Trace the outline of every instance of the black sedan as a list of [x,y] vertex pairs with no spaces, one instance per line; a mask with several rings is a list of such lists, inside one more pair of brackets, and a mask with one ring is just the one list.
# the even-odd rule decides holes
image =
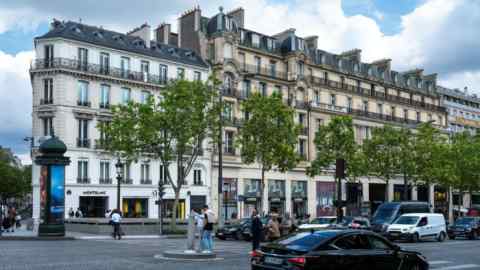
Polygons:
[[478,238],[480,234],[480,217],[464,217],[457,219],[453,225],[449,226],[448,231],[448,235],[450,239],[454,239],[457,237],[463,237],[468,238],[474,240],[478,239]]
[[217,230],[215,234],[216,237],[222,240],[226,240],[227,238],[231,238],[236,240],[240,240],[244,238],[244,231],[251,226],[250,218],[244,218],[246,219],[241,219],[240,222],[231,224],[218,229]]
[[363,269],[376,270],[427,270],[429,266],[425,258],[418,252],[404,250],[375,233],[362,230],[325,230],[323,231],[299,232],[269,244],[263,245],[260,250],[252,251],[251,256],[251,269],[270,269],[274,270],[289,269],[295,270],[306,269],[337,270]]

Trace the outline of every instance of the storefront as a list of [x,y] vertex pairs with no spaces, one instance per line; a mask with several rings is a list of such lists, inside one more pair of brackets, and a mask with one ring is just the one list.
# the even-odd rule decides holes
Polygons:
[[359,183],[346,183],[346,196],[347,194],[346,201],[346,214],[350,216],[360,216],[361,214],[362,192],[362,185]]
[[335,191],[335,182],[322,182],[320,181],[316,183],[317,211],[317,216],[334,216],[336,211],[334,205],[333,206]]
[[[396,201],[404,201],[404,194],[405,186],[402,184],[395,184],[394,187],[394,196],[393,200]],[[411,187],[409,184],[407,187],[407,200],[411,200]]]
[[221,210],[221,213],[225,216],[226,220],[239,217],[238,216],[237,201],[238,198],[237,193],[237,179],[233,178],[223,178],[223,200],[224,204],[223,205],[224,209]]
[[269,213],[273,212],[278,213],[282,217],[285,213],[285,181],[281,180],[275,180],[269,179],[268,184],[268,189],[269,209]]
[[[172,218],[173,216],[173,210],[174,200],[172,199],[166,199],[162,201],[162,214],[164,218]],[[184,199],[180,199],[178,204],[177,206],[176,213],[177,219],[183,220],[186,219],[186,204]]]
[[386,198],[386,184],[380,184],[370,183],[369,186],[369,199],[371,203],[371,213],[373,214],[380,205],[385,202]]
[[122,203],[122,212],[124,217],[127,218],[148,218],[148,199],[146,198],[123,198]]
[[418,186],[417,187],[417,199],[418,201],[427,202],[429,201],[429,190],[428,186],[424,185],[420,185]]
[[98,196],[100,195],[104,195],[107,193],[103,191],[85,191],[81,194],[84,196],[79,196],[79,207],[82,211],[83,217],[94,217],[101,218],[105,217],[105,212],[109,209],[108,202],[108,196]]
[[436,185],[434,188],[434,212],[437,213],[441,213],[447,216],[448,216],[448,206],[447,197],[448,197],[446,188],[439,186]]
[[307,213],[307,181],[292,181],[291,184],[291,189],[292,209],[292,213],[293,217],[298,218],[304,217]]
[[261,180],[259,179],[245,179],[244,182],[244,211],[243,216],[246,217],[250,217],[254,209],[256,209],[261,213],[262,206],[262,202],[261,197],[262,197],[261,186]]

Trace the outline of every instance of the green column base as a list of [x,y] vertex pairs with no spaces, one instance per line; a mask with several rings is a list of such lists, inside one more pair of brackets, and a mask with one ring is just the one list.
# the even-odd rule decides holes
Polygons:
[[38,235],[41,237],[54,237],[65,236],[65,228],[64,224],[40,224],[39,226]]

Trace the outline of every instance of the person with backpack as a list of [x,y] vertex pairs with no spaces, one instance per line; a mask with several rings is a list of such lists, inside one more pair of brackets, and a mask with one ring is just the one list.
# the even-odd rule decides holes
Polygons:
[[254,209],[252,212],[251,230],[252,236],[252,249],[253,251],[258,249],[259,247],[262,236],[263,230],[263,225],[259,215],[257,209]]
[[204,225],[202,241],[203,241],[203,246],[205,249],[202,253],[211,253],[213,249],[213,238],[212,236],[213,226],[216,221],[216,218],[214,212],[209,209],[207,205],[205,205],[203,210],[204,214]]

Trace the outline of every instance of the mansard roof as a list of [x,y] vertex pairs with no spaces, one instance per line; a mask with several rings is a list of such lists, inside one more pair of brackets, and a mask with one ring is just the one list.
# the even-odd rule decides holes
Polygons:
[[476,94],[472,94],[470,95],[465,92],[458,89],[452,89],[441,86],[437,86],[437,90],[439,94],[440,94],[457,98],[463,100],[478,103],[480,103],[480,96],[479,98]]
[[156,43],[155,41],[150,41],[150,46],[146,46],[145,41],[137,37],[128,35],[121,33],[108,30],[98,27],[92,26],[70,21],[65,22],[55,21],[52,24],[52,29],[44,35],[34,38],[37,40],[55,38],[63,38],[88,43],[94,45],[106,47],[113,49],[135,53],[147,56],[200,67],[205,68],[209,67],[203,59],[193,51],[169,45]]

